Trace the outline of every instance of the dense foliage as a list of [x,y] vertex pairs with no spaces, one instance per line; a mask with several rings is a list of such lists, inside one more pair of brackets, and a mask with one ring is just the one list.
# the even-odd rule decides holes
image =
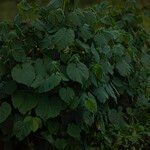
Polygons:
[[149,76],[150,61],[148,36],[143,28],[140,13],[132,0],[125,1],[123,5],[119,4],[114,6],[106,2],[102,2],[99,4],[83,10],[78,8],[76,4],[64,3],[60,0],[53,0],[45,7],[40,7],[33,3],[28,3],[25,0],[18,4],[18,9],[19,13],[15,18],[13,23],[1,22],[0,27],[0,137],[6,144],[5,148],[10,146],[13,150],[22,147],[19,149],[46,150],[56,149],[61,150],[115,150],[120,149],[131,150],[140,150],[147,149],[150,145],[150,119],[149,115],[150,80]]

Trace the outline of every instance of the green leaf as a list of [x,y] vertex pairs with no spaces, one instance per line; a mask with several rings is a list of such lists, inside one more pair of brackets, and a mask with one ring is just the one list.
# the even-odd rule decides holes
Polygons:
[[82,84],[89,78],[89,71],[85,64],[81,63],[70,63],[67,67],[67,73],[70,79],[74,81],[76,81]]
[[46,126],[50,134],[52,134],[56,135],[60,128],[60,126],[59,122],[53,119],[52,120],[48,120],[46,123]]
[[119,61],[116,65],[116,67],[118,71],[120,74],[120,75],[124,76],[128,76],[131,72],[131,68],[132,69],[129,63],[128,63],[124,60]]
[[6,103],[8,102],[3,102],[0,106],[0,123],[4,122],[8,117],[11,113],[11,108],[10,104]]
[[79,104],[80,103],[80,99],[77,97],[75,97],[75,94],[72,88],[66,87],[68,88],[61,88],[59,91],[59,95],[64,102],[68,104],[71,109],[75,109]]
[[35,132],[40,128],[42,124],[41,119],[37,117],[27,116],[24,120],[24,121],[29,127],[31,131]]
[[44,120],[46,120],[50,118],[54,118],[58,116],[60,112],[60,111],[64,109],[64,106],[62,102],[58,98],[54,97],[51,98],[47,96],[44,96],[40,98],[40,100],[36,109],[36,112],[37,116],[38,116]]
[[96,62],[99,63],[100,62],[100,58],[99,54],[97,50],[94,46],[93,43],[91,47],[91,52]]
[[88,96],[86,100],[85,101],[85,106],[87,109],[88,110],[93,113],[97,112],[97,103],[93,95],[89,93],[88,92]]
[[81,130],[80,127],[74,124],[69,124],[67,129],[67,133],[71,136],[77,139],[81,138],[80,137]]
[[48,35],[47,36],[46,35],[44,39],[43,39],[41,43],[41,47],[44,49],[47,49],[52,48],[53,44],[52,43],[52,36]]
[[22,140],[29,135],[31,131],[28,125],[28,124],[25,123],[25,122],[18,120],[20,121],[15,122],[14,125],[13,130],[13,134],[21,141]]
[[60,50],[62,50],[69,46],[71,46],[74,42],[75,34],[74,36],[74,31],[70,29],[63,28],[59,30],[53,37],[52,41],[56,47]]
[[62,79],[60,74],[58,73],[55,74],[54,72],[53,74],[44,80],[43,81],[40,85],[38,89],[39,92],[42,93],[47,92],[51,90],[60,84],[60,83]]
[[44,77],[48,74],[47,73],[46,65],[42,59],[37,59],[34,64],[35,71],[36,75],[41,75],[39,76]]
[[66,88],[61,88],[59,92],[59,94],[62,100],[68,104],[71,104],[74,98],[75,98],[75,94],[73,90],[74,89],[72,89],[68,87]]
[[48,133],[50,132],[42,132],[41,134],[43,138],[51,144],[54,144],[54,140],[51,134]]
[[109,97],[107,92],[106,92],[105,88],[101,87],[99,87],[99,88],[95,90],[95,94],[97,98],[101,103],[105,103]]
[[116,101],[117,98],[115,94],[115,92],[113,88],[115,87],[113,87],[109,84],[105,84],[107,85],[104,85],[105,89],[108,94],[109,95],[115,99]]
[[121,127],[125,127],[127,125],[123,117],[123,113],[121,111],[117,112],[118,111],[114,109],[110,109],[108,115],[109,120],[113,125]]
[[90,111],[93,113],[95,113],[97,110],[97,104],[95,100],[91,99],[87,99],[85,102],[85,107]]
[[94,75],[95,75],[98,80],[100,80],[102,77],[103,72],[102,67],[100,64],[94,64],[92,67],[92,71]]
[[23,62],[27,59],[25,54],[24,50],[20,50],[16,49],[12,51],[12,54],[14,58],[17,62]]
[[32,63],[24,63],[21,65],[16,65],[12,70],[11,75],[12,73],[12,78],[19,83],[26,84],[24,85],[30,86],[33,81],[35,77],[35,72],[34,67],[30,64]]
[[68,23],[71,27],[73,26],[77,27],[75,26],[81,26],[82,24],[83,19],[81,18],[83,17],[81,12],[77,10],[74,10],[74,11],[67,14],[67,25]]
[[58,10],[53,10],[49,12],[48,17],[48,22],[53,25],[55,26],[59,24],[63,21],[64,17],[63,11],[60,9],[56,9]]
[[116,45],[114,45],[113,49],[113,53],[117,56],[122,56],[124,53],[124,49],[126,49],[122,46],[124,45],[118,44]]
[[94,114],[88,111],[84,111],[83,115],[83,119],[86,124],[90,126],[94,123]]
[[64,139],[57,139],[55,142],[55,147],[59,150],[64,150],[67,144],[67,141]]
[[92,36],[92,34],[88,25],[86,23],[80,30],[80,35],[84,40],[85,41],[89,40]]
[[37,98],[32,92],[31,94],[29,93],[17,92],[19,93],[15,93],[12,97],[12,100],[14,108],[18,109],[20,113],[25,114],[29,111],[30,111],[34,108],[36,107],[38,100],[37,102]]

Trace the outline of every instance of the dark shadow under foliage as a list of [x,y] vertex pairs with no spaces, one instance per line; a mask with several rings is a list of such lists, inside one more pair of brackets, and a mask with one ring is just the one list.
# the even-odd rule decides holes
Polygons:
[[57,0],[53,0],[45,7],[40,7],[35,3],[31,1],[28,4],[25,0],[18,4],[18,14],[15,18],[13,23],[1,22],[0,25],[0,142],[1,149],[12,150],[22,149],[29,150],[110,150],[146,150],[150,145],[150,116],[150,105],[149,101],[150,93],[150,80],[149,76],[150,61],[148,36],[143,28],[140,10],[135,7],[134,1],[120,1],[114,7],[106,1],[88,8],[79,9],[77,4],[71,4],[66,1]]

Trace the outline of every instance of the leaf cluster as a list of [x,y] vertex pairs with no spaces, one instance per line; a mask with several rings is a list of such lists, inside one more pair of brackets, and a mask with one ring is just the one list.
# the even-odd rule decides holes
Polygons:
[[64,9],[63,4],[58,0],[52,0],[46,7],[39,7],[33,2],[23,0],[18,6],[18,14],[15,18],[13,23],[1,22],[0,25],[0,136],[5,140],[11,141],[12,147],[23,143],[21,148],[26,146],[36,150],[41,149],[77,150],[114,149],[148,149],[150,132],[149,126],[150,120],[149,115],[150,81],[149,77],[150,71],[150,61],[148,37],[142,25],[142,20],[139,11],[135,6],[134,1],[124,1],[123,4],[113,5],[107,2],[102,2],[94,6],[83,9],[78,8],[68,9]]

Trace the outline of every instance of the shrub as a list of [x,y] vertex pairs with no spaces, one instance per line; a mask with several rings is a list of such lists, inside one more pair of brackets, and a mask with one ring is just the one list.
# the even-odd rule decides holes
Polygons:
[[0,134],[2,139],[13,148],[42,150],[54,149],[67,150],[126,149],[148,149],[150,130],[149,125],[150,121],[149,114],[149,82],[150,84],[149,76],[150,58],[148,49],[149,47],[148,36],[143,28],[140,14],[140,10],[135,7],[134,0],[124,1],[122,5],[118,2],[118,5],[114,5],[104,2],[88,8],[82,9],[68,5],[62,5],[61,1],[52,0],[46,7],[39,7],[35,3],[23,1],[18,5],[19,14],[15,18],[13,23],[1,22],[0,27]]

